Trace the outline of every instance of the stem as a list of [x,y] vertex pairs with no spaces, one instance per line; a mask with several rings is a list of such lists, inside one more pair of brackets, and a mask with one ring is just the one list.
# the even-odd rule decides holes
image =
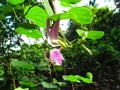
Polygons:
[[0,61],[1,64],[7,67],[7,64],[3,63],[5,62]]
[[47,62],[49,62],[48,67],[50,69],[48,73],[49,73],[49,74],[52,79],[52,72],[51,68],[52,62],[50,62],[50,59],[46,57],[48,50],[48,48],[46,48],[46,50],[44,52],[44,57]]
[[51,0],[51,2],[52,8],[54,13],[56,14],[57,12],[56,8],[54,4],[54,0]]
[[10,67],[10,72],[12,79],[14,90],[16,87],[16,85],[15,80],[13,74],[11,63],[11,59],[8,61],[10,61],[10,65],[9,69]]
[[19,20],[19,19],[14,8],[12,8],[14,13],[17,20]]
[[50,70],[48,71],[50,78],[51,81],[52,79],[52,68],[51,70],[52,63],[50,63],[49,65],[48,63],[48,67]]
[[54,13],[51,6],[50,7],[51,0],[50,1],[48,0],[43,0],[43,4],[46,11],[49,15],[50,16],[54,15]]
[[3,25],[6,30],[7,30],[7,28],[2,21],[1,19],[0,22],[2,25],[2,27]]
[[72,90],[75,90],[74,84],[75,83],[71,82],[72,88]]

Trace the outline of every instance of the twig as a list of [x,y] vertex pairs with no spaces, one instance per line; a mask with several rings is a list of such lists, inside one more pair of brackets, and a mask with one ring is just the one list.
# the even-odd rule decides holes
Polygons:
[[14,13],[17,20],[18,22],[19,19],[14,8],[12,8]]
[[13,74],[11,63],[12,60],[10,58],[9,62],[10,60],[10,72],[12,79],[14,90],[16,87],[16,85],[15,80]]
[[7,30],[7,28],[2,21],[1,19],[0,22],[5,29]]

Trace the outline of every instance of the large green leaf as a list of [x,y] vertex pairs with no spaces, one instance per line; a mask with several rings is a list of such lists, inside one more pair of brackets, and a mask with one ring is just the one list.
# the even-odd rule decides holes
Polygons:
[[87,24],[91,23],[92,19],[93,19],[92,14],[90,10],[91,9],[89,9],[85,7],[75,7],[71,8],[68,12],[52,15],[54,16],[51,16],[51,19],[54,19],[52,20],[57,21],[59,19],[71,19],[81,24]]
[[25,69],[34,69],[34,66],[32,64],[28,64],[28,63],[21,61],[16,60],[18,59],[12,59],[12,62],[11,63],[13,67]]
[[25,88],[18,87],[18,88],[13,89],[15,90],[29,90],[29,88]]
[[103,31],[93,31],[95,30],[90,31],[86,31],[78,29],[78,30],[75,31],[77,32],[79,36],[86,38],[93,39],[94,40],[99,39],[103,37],[104,33]]
[[96,39],[101,39],[99,38],[103,37],[104,33],[103,31],[89,31],[88,34],[88,38],[95,40]]
[[8,0],[9,3],[15,5],[19,4],[24,2],[24,0]]
[[92,14],[90,10],[91,9],[89,9],[85,7],[73,7],[75,8],[71,8],[69,11],[69,14],[70,12],[72,16],[71,17],[72,19],[81,24],[88,24],[92,22],[93,16],[92,18]]
[[68,75],[63,75],[63,79],[66,80],[70,81],[71,82],[80,82],[79,77],[78,75],[73,76],[75,75],[70,75],[66,76]]
[[34,87],[38,85],[34,83],[29,81],[20,81],[20,84],[25,86]]
[[71,82],[78,82],[78,83],[82,81],[85,83],[92,83],[92,80],[88,79],[90,78],[85,78],[79,75],[70,75],[66,76],[68,75],[63,75],[63,79]]
[[[37,6],[35,6],[30,9],[30,7],[28,6],[24,9],[24,14],[26,14],[25,17],[30,20],[34,23],[39,26],[45,28],[46,27],[46,21],[48,17],[48,14],[41,8]],[[27,13],[27,14],[26,13]]]
[[24,24],[20,25],[17,29],[16,27],[16,31],[18,34],[22,34],[27,36],[33,38],[37,39],[42,37],[42,36],[41,32],[37,29],[36,29],[34,25],[28,24]]

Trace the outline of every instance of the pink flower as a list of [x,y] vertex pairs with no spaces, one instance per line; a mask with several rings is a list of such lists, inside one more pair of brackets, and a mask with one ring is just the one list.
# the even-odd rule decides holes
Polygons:
[[50,19],[47,19],[47,24],[46,22],[47,26],[46,30],[47,34],[47,38],[48,44],[49,44],[54,47],[56,46],[60,46],[58,43],[58,34],[59,24],[59,20],[54,23],[52,27],[50,27]]
[[54,49],[50,50],[50,57],[51,61],[54,61],[56,65],[61,65],[63,60],[64,60],[64,58],[61,53],[59,49]]

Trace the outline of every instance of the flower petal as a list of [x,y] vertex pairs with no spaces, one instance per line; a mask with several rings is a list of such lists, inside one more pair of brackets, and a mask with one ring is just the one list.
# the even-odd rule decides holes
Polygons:
[[53,49],[51,50],[50,51],[50,58],[52,62],[53,60],[56,64],[57,65],[61,65],[63,60],[64,60],[64,58],[61,53],[59,49]]
[[56,46],[60,46],[60,44],[58,42],[58,34],[59,24],[59,20],[54,23],[51,29],[50,26],[50,19],[47,19],[47,24],[46,22],[47,26],[46,31],[47,32],[47,36],[48,44],[49,44],[54,47]]

